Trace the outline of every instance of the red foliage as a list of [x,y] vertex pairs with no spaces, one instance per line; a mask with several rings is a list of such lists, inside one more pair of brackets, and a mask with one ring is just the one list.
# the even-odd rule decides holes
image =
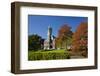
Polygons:
[[66,24],[62,26],[61,27],[58,32],[58,38],[62,38],[61,39],[66,37],[67,36],[71,36],[72,34],[71,27],[70,27]]
[[60,44],[62,48],[63,45],[61,44],[66,43],[67,43],[68,38],[71,38],[73,33],[72,34],[71,27],[66,24],[65,24],[61,26],[58,32],[58,35],[56,39],[56,42],[59,46]]
[[88,45],[87,46],[88,42],[88,38],[87,40],[88,36],[88,24],[86,23],[81,23],[77,28],[75,33],[73,35],[72,50],[77,51],[86,50]]

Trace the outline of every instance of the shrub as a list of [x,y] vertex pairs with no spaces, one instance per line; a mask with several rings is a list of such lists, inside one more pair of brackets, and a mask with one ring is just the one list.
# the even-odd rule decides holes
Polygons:
[[85,50],[84,51],[83,50],[81,54],[83,55],[81,56],[87,57],[88,56],[88,52]]
[[29,54],[28,60],[49,60],[62,59],[69,59],[70,57],[69,53],[65,52],[55,52],[51,51],[53,52],[49,51],[41,52],[43,51],[39,52],[33,52],[29,53]]

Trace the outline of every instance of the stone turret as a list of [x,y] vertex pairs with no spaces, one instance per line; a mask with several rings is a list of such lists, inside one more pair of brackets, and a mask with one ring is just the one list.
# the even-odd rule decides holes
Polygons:
[[52,34],[52,29],[49,25],[48,30],[47,36],[48,44],[48,49],[52,48],[52,44],[51,46],[52,40],[51,38]]
[[55,38],[56,37],[52,36],[52,29],[49,25],[47,32],[47,38],[48,39],[44,40],[44,50],[48,50],[55,49]]

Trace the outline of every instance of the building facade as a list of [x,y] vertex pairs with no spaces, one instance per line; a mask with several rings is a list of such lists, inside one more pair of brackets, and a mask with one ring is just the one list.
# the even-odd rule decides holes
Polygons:
[[55,48],[55,38],[52,34],[52,29],[49,25],[47,33],[47,38],[48,39],[44,40],[44,50],[56,49]]

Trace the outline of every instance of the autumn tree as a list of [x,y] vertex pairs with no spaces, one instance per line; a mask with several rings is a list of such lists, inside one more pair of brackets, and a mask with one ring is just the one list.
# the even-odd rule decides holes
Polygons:
[[82,50],[87,51],[88,41],[88,26],[87,22],[83,22],[81,23],[80,24],[77,28],[74,34],[73,35],[72,48],[73,51],[84,51]]
[[67,46],[70,45],[71,40],[72,36],[72,34],[71,27],[66,24],[65,24],[61,26],[58,32],[58,37],[57,35],[56,41],[57,47],[62,48],[68,49],[67,48]]

